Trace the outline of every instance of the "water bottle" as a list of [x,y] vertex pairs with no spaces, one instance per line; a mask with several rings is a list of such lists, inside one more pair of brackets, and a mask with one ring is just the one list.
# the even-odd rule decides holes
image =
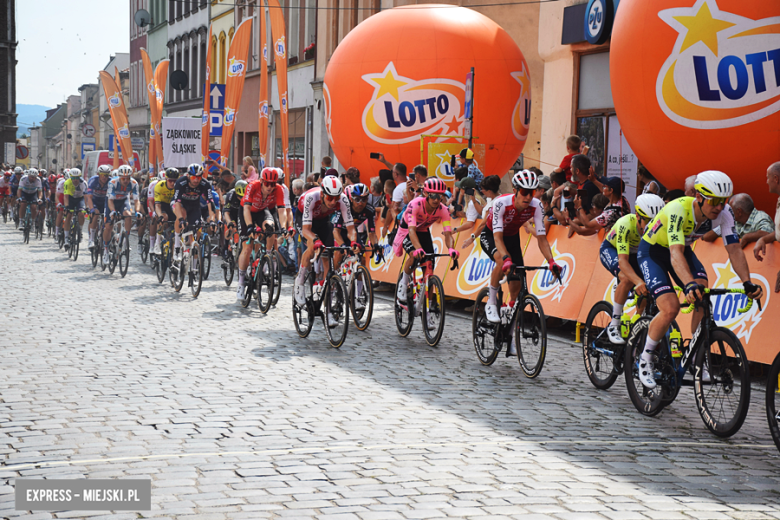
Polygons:
[[624,313],[620,318],[620,329],[621,337],[625,339],[628,338],[631,324],[632,324],[631,317]]
[[669,333],[671,352],[673,358],[679,358],[682,356],[681,345],[681,334],[678,329],[674,329]]
[[511,319],[513,309],[513,305],[505,304],[501,306],[500,315],[501,325],[508,325]]

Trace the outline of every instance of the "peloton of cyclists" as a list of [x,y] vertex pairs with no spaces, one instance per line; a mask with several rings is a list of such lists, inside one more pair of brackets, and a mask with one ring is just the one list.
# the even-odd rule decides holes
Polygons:
[[[131,177],[133,170],[129,165],[121,165],[117,171],[117,178],[112,179],[109,183],[107,191],[107,203],[105,207],[105,215],[106,219],[120,218],[124,217],[125,230],[129,232],[131,228],[131,218],[134,212],[138,215],[140,215],[139,187],[137,181]],[[112,227],[105,225],[103,235],[104,247],[103,260],[105,264],[109,264],[109,244],[111,239]],[[135,206],[131,206],[130,199],[132,198]]]
[[65,240],[65,250],[69,249],[71,245],[69,233],[73,212],[77,213],[79,226],[83,227],[84,219],[83,211],[85,208],[85,203],[84,199],[88,186],[87,182],[83,180],[81,171],[77,168],[70,169],[70,178],[65,182],[63,187],[64,193],[64,206],[67,213],[64,217],[64,223],[63,228]]

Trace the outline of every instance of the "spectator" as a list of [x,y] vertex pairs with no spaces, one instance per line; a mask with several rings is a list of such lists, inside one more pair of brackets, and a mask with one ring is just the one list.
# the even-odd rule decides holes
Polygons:
[[570,187],[567,191],[562,186],[555,190],[552,204],[555,217],[562,225],[568,225],[568,221],[573,218],[575,210],[573,204],[574,198],[578,191],[582,194],[580,204],[586,214],[590,212],[591,206],[591,201],[594,196],[600,193],[600,188],[588,179],[593,176],[590,159],[586,155],[578,154],[573,157],[571,161],[572,175],[572,182],[577,184],[575,189]]
[[549,229],[549,224],[557,224],[557,220],[555,219],[551,205],[553,194],[553,189],[549,189],[544,193],[542,195],[539,199],[542,205],[544,217],[545,217],[545,226]]
[[321,179],[326,178],[324,177],[330,176],[339,177],[339,175],[338,171],[334,168],[330,168],[322,175]]
[[696,175],[686,177],[684,187],[684,195],[687,197],[695,197],[696,192],[695,187],[696,179]]
[[[472,233],[470,237],[464,241],[463,246],[465,248],[470,247],[476,238],[480,236],[486,224],[488,216],[494,200],[498,196],[501,182],[501,178],[496,175],[491,175],[484,178],[482,184],[483,192],[486,198],[486,204],[482,207],[481,221],[476,230]],[[468,221],[472,223],[467,228],[465,223],[458,231],[463,231],[472,228],[476,218]]]
[[300,235],[297,230],[302,228],[302,215],[300,211],[298,211],[298,200],[305,190],[305,182],[301,179],[294,179],[292,183],[291,205],[293,213],[293,218],[294,226],[296,230],[294,238],[296,253],[295,263],[297,264],[306,247],[306,243],[300,239]]
[[377,215],[378,215],[383,204],[384,199],[383,194],[383,185],[379,177],[375,177],[371,179],[369,186],[369,194],[368,205],[372,206],[375,210]]
[[579,197],[574,202],[577,213],[577,217],[570,222],[571,229],[579,235],[587,236],[595,234],[604,228],[607,232],[613,227],[614,223],[626,213],[624,210],[622,190],[624,187],[622,180],[618,177],[610,177],[605,180],[602,192],[603,196],[607,198],[609,203],[601,212],[597,217],[591,219],[592,213],[590,214],[582,209]]
[[350,167],[342,176],[342,182],[344,186],[360,183],[360,171],[354,167]]
[[552,187],[551,178],[540,173],[537,178],[538,178],[538,186],[535,192],[534,197],[540,199],[543,194]]
[[467,167],[468,171],[468,176],[473,178],[476,185],[476,189],[480,189],[480,187],[484,177],[483,173],[479,170],[478,166],[474,162],[474,153],[470,148],[465,148],[460,151],[459,156],[463,165]]
[[[774,223],[768,214],[755,208],[752,198],[746,193],[740,193],[732,196],[729,202],[729,204],[733,211],[735,223],[735,229],[740,239],[740,244],[742,248],[756,241],[765,235],[774,233]],[[720,227],[706,233],[701,239],[708,242],[714,242],[720,235]]]
[[323,177],[326,171],[332,168],[332,158],[329,156],[324,156],[322,159],[321,163],[320,176]]
[[455,218],[461,218],[466,215],[463,211],[462,196],[462,186],[461,188],[462,181],[468,177],[468,169],[464,166],[458,166],[454,171],[455,183],[454,181],[453,197],[452,197],[448,208],[452,217]]
[[571,181],[572,175],[572,169],[571,165],[573,157],[579,154],[587,154],[589,148],[583,144],[579,136],[571,135],[566,140],[567,155],[563,159],[559,167],[554,170],[554,172],[563,172],[567,181]]
[[672,201],[682,197],[686,196],[685,192],[680,189],[674,189],[666,192],[662,198],[665,204],[667,204]]
[[407,183],[406,191],[404,195],[404,203],[407,204],[417,196],[422,194],[422,188],[428,176],[427,168],[421,164],[414,167],[413,172],[409,177]]
[[243,159],[241,178],[247,182],[250,183],[258,179],[259,177],[253,161],[251,157],[247,156]]
[[[774,224],[774,233],[765,235],[758,239],[754,247],[754,255],[758,261],[763,261],[763,258],[766,253],[766,246],[776,241],[780,242],[780,197],[777,203]],[[770,193],[780,196],[780,167],[780,162],[775,162],[767,169],[767,183]],[[774,291],[776,293],[780,292],[780,270],[776,279]]]
[[[309,183],[313,185],[317,185],[319,184],[322,173],[318,172],[312,172],[312,173],[308,175],[306,179],[306,183]],[[307,189],[304,190],[307,191]]]
[[640,166],[637,173],[637,180],[644,184],[642,194],[655,194],[661,197],[666,193],[666,189],[644,166]]

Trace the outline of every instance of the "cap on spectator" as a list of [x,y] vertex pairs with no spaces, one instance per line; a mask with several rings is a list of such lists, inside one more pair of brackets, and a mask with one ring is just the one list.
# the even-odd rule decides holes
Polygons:
[[602,180],[603,185],[604,184],[614,191],[618,193],[623,193],[623,181],[618,177],[607,177]]
[[330,168],[326,170],[323,176],[323,177],[332,176],[338,177],[339,175],[338,171],[337,170],[333,168]]
[[460,152],[459,156],[463,159],[470,160],[472,160],[474,156],[474,152],[470,149],[469,148],[465,148],[460,151]]
[[468,176],[455,183],[456,187],[463,189],[469,189],[467,188],[476,189],[476,183],[473,177]]
[[551,188],[551,181],[550,177],[545,175],[542,175],[538,177],[538,188],[542,189],[547,190]]
[[445,196],[448,198],[451,198],[452,196],[452,192],[451,194],[450,190],[448,190],[445,192]]

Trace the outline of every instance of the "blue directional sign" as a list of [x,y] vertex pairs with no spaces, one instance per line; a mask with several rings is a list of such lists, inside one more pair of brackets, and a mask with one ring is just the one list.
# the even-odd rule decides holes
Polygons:
[[225,94],[225,84],[211,84],[209,93],[210,101],[210,136],[217,137],[222,136],[222,129],[224,116]]

